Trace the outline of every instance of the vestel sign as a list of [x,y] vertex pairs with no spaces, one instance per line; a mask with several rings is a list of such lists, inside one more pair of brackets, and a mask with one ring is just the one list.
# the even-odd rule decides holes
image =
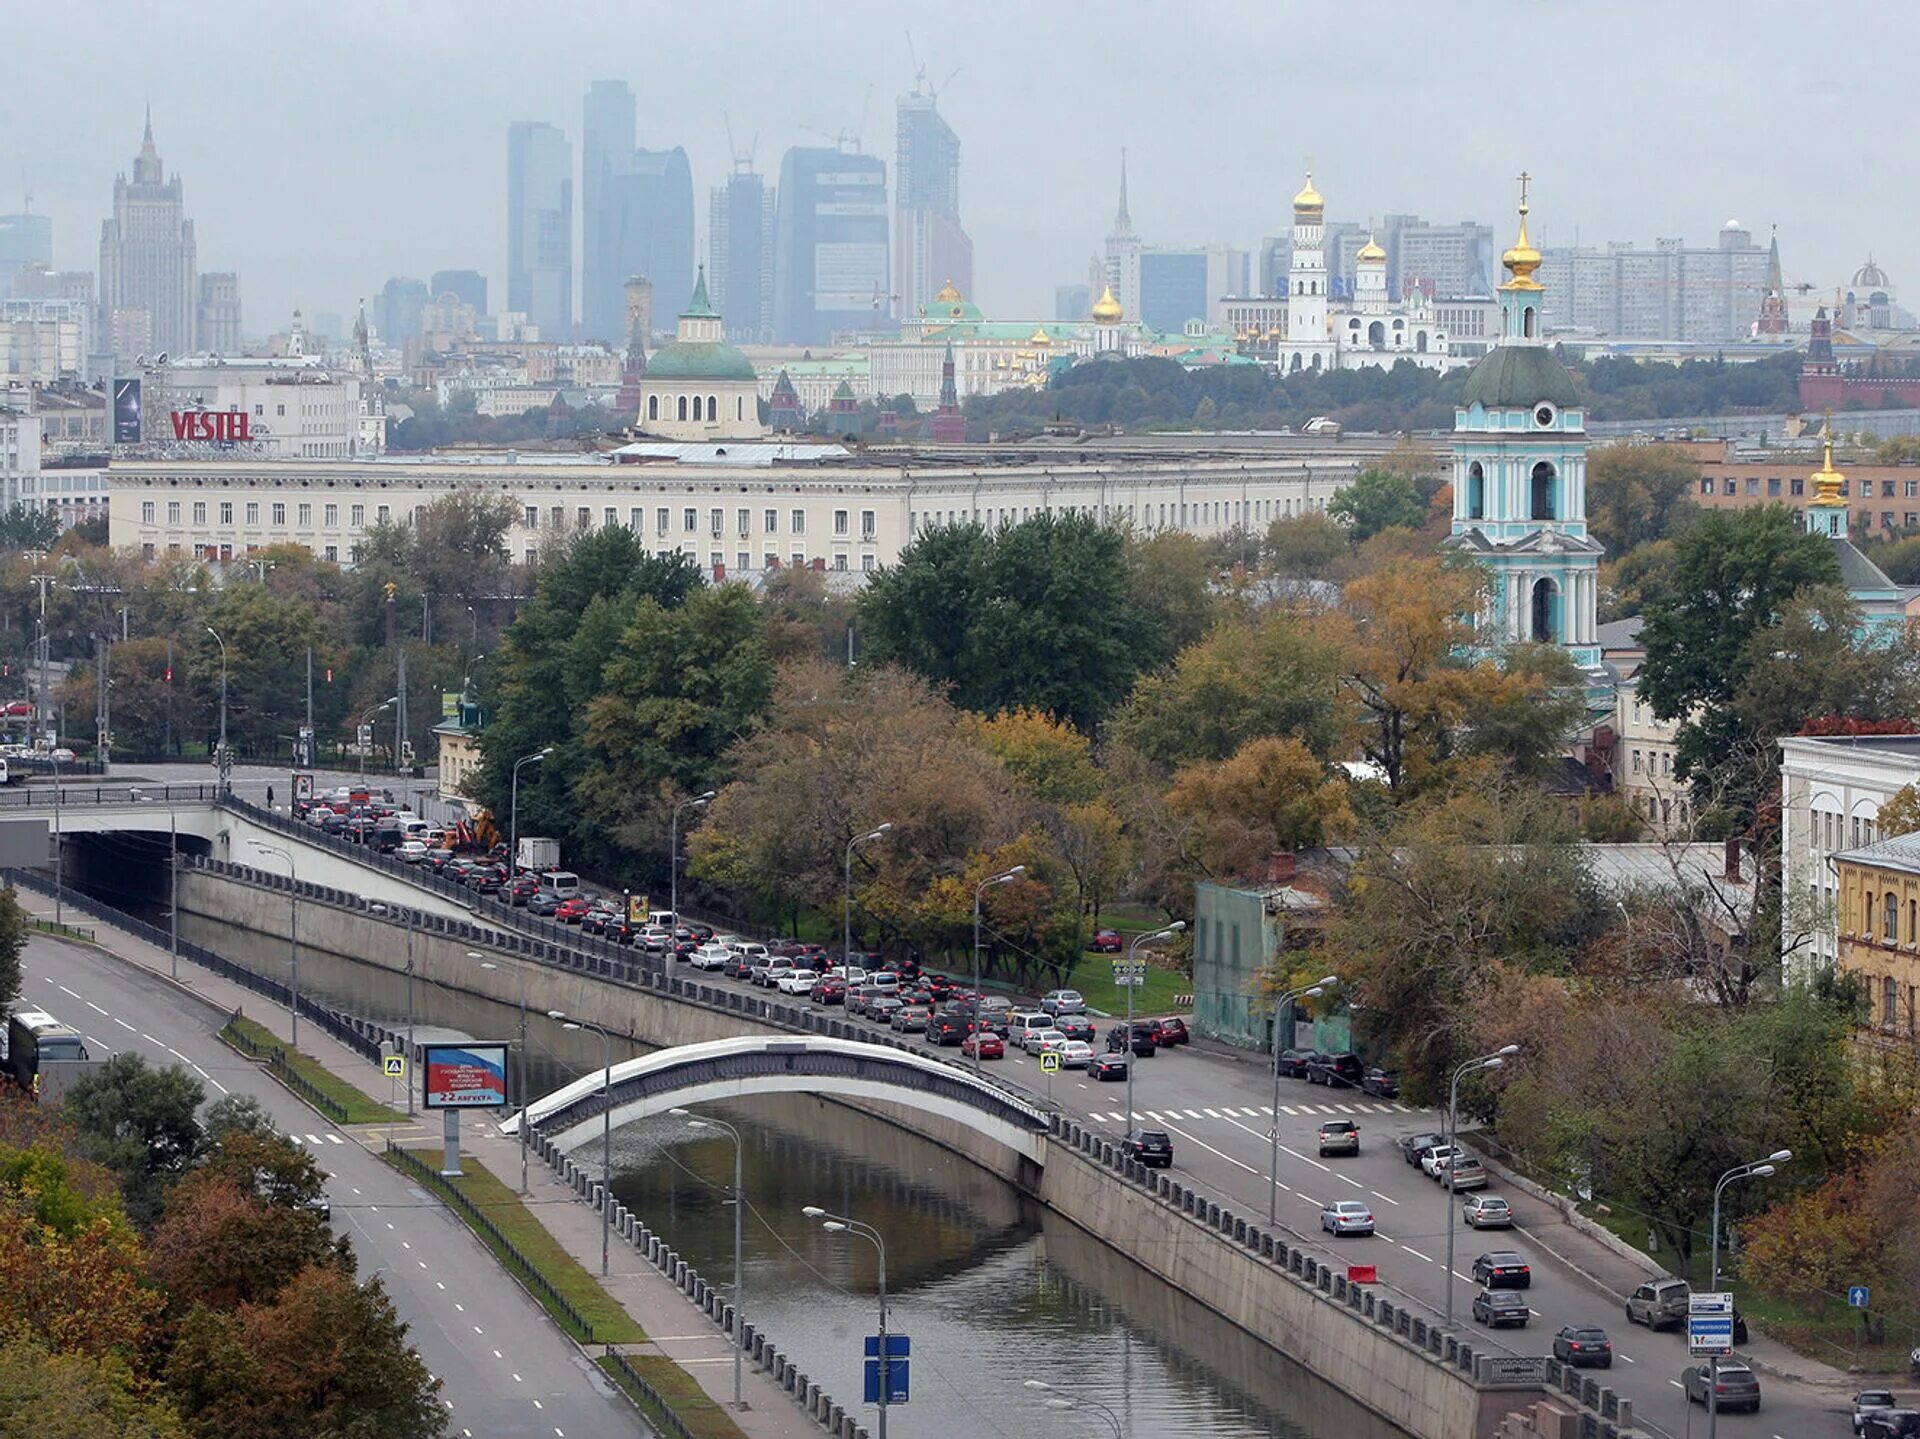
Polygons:
[[177,440],[234,442],[250,440],[250,416],[243,411],[212,411],[197,410],[169,412],[174,436]]

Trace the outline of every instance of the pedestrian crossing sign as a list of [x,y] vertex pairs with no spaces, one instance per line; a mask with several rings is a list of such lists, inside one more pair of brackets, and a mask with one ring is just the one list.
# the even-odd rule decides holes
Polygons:
[[406,1076],[406,1060],[404,1056],[392,1055],[384,1058],[384,1073],[387,1077],[401,1079]]
[[1042,1071],[1049,1074],[1057,1071],[1060,1067],[1060,1056],[1056,1053],[1049,1052],[1039,1055],[1039,1066]]

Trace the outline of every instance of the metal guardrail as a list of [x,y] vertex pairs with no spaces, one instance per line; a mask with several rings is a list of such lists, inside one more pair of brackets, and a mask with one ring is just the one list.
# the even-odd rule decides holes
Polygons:
[[390,1163],[456,1210],[465,1222],[481,1234],[517,1280],[533,1292],[575,1338],[587,1343],[594,1342],[593,1325],[475,1204],[411,1152],[388,1139],[385,1152]]
[[625,1354],[608,1346],[605,1356],[607,1363],[618,1371],[617,1383],[631,1387],[634,1399],[647,1421],[669,1439],[695,1439],[692,1432],[659,1392],[630,1362]]

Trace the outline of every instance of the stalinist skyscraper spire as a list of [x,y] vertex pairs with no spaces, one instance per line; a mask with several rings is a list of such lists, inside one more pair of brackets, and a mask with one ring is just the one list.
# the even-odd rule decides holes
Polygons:
[[154,141],[149,109],[140,150],[134,160],[132,178],[116,176],[112,217],[103,222],[100,257],[100,335],[116,355],[187,353],[195,346],[195,307],[197,296],[197,257],[193,223],[183,218],[183,188],[178,176],[168,181]]

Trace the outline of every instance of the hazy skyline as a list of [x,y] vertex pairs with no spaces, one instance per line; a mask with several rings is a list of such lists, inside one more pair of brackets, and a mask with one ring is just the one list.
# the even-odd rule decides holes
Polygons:
[[1872,253],[1898,284],[1920,285],[1913,231],[1920,207],[1891,171],[1915,123],[1892,74],[1821,72],[1816,60],[1871,32],[1875,51],[1897,57],[1920,39],[1920,12],[1851,0],[1815,6],[1778,0],[1574,0],[1550,6],[1535,0],[1382,0],[1330,29],[1327,6],[1169,6],[1141,0],[1026,7],[856,1],[816,6],[721,0],[696,10],[588,2],[549,8],[429,0],[403,5],[109,4],[36,8],[10,18],[16,76],[0,106],[0,211],[13,212],[31,187],[34,211],[52,217],[57,267],[94,270],[115,172],[129,170],[148,103],[165,165],[183,178],[203,271],[238,270],[248,334],[283,328],[293,307],[344,315],[391,276],[476,267],[505,306],[505,128],[519,118],[560,125],[579,154],[581,99],[593,79],[625,79],[636,92],[641,146],[689,150],[705,258],[705,191],[729,172],[727,119],[741,148],[757,135],[756,168],[773,177],[786,148],[852,130],[892,168],[895,99],[914,86],[907,31],[940,93],[940,108],[962,139],[961,212],[975,246],[977,299],[990,314],[1050,317],[1054,285],[1080,280],[1114,213],[1120,147],[1128,147],[1134,227],[1149,242],[1254,246],[1283,230],[1309,156],[1333,219],[1365,222],[1390,210],[1487,223],[1508,242],[1519,170],[1533,173],[1537,244],[1677,237],[1705,246],[1731,217],[1764,242],[1777,222],[1788,278],[1830,292]]

